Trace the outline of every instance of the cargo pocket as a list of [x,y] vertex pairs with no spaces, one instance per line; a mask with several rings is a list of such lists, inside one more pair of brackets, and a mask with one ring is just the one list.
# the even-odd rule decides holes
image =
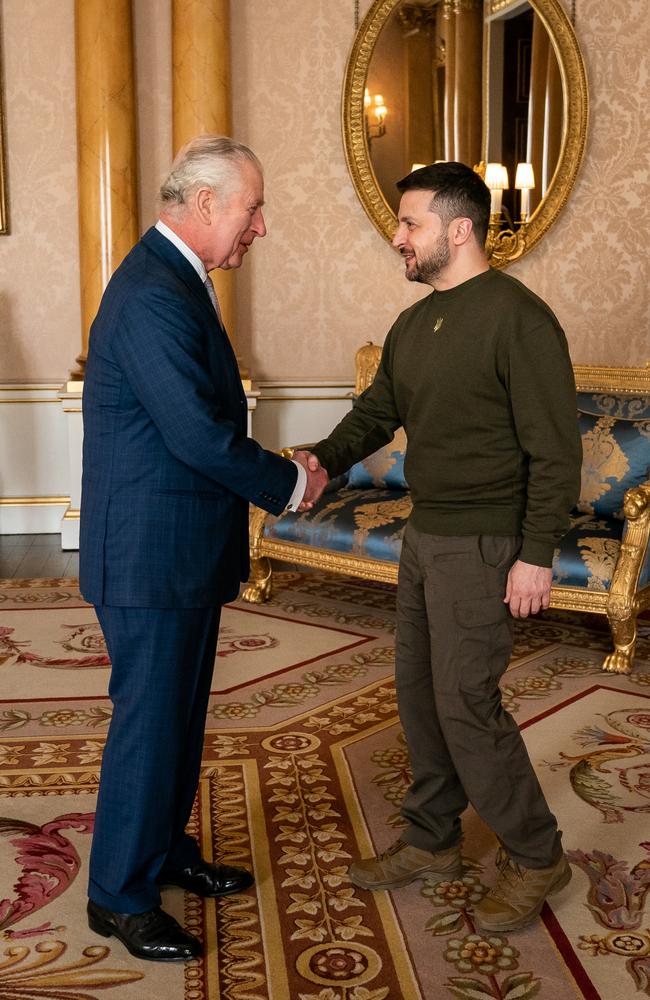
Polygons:
[[483,564],[493,569],[510,568],[516,557],[521,547],[521,536],[494,536],[485,534],[478,536],[478,547]]
[[458,673],[461,691],[495,696],[499,679],[507,667],[512,648],[513,623],[508,608],[500,595],[455,601],[454,614],[457,632],[456,654],[458,658]]

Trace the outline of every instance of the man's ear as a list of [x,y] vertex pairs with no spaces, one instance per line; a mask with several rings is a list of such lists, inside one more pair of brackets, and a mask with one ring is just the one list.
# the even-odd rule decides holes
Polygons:
[[214,200],[214,191],[208,187],[200,187],[195,195],[195,201],[196,209],[202,222],[206,225],[210,225],[212,220],[212,207]]
[[472,221],[468,218],[459,218],[454,220],[452,227],[452,239],[454,244],[458,246],[465,244],[473,234],[473,226]]

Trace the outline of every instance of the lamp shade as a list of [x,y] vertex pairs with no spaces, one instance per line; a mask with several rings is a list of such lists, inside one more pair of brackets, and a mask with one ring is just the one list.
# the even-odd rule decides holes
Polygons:
[[487,163],[485,173],[485,185],[491,190],[503,190],[503,169],[504,169],[500,163]]
[[527,162],[519,162],[517,166],[515,182],[515,188],[518,190],[532,190],[535,186],[534,174],[532,164]]

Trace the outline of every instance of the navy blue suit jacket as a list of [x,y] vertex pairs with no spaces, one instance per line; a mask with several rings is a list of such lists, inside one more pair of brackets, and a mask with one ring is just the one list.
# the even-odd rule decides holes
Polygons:
[[246,436],[247,406],[234,354],[198,274],[178,250],[155,229],[150,229],[128,255],[111,278],[91,330],[83,396],[84,435],[80,541],[80,585],[83,596],[93,604],[138,607],[206,607],[232,600],[248,574],[248,500],[277,515],[288,502],[298,477],[294,464],[264,449]]

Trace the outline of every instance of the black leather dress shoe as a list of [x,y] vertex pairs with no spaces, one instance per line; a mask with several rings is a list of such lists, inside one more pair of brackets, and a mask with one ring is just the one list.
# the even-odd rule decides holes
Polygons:
[[203,897],[215,897],[233,894],[246,890],[254,884],[254,876],[247,870],[226,865],[214,864],[201,860],[195,865],[182,869],[166,870],[162,872],[158,880],[160,885],[170,885],[177,886]]
[[202,955],[202,944],[192,935],[186,932],[173,917],[158,907],[142,913],[134,914],[119,913],[108,910],[89,900],[87,908],[89,928],[103,937],[116,936],[132,955],[142,959],[165,962],[180,961],[187,961]]

